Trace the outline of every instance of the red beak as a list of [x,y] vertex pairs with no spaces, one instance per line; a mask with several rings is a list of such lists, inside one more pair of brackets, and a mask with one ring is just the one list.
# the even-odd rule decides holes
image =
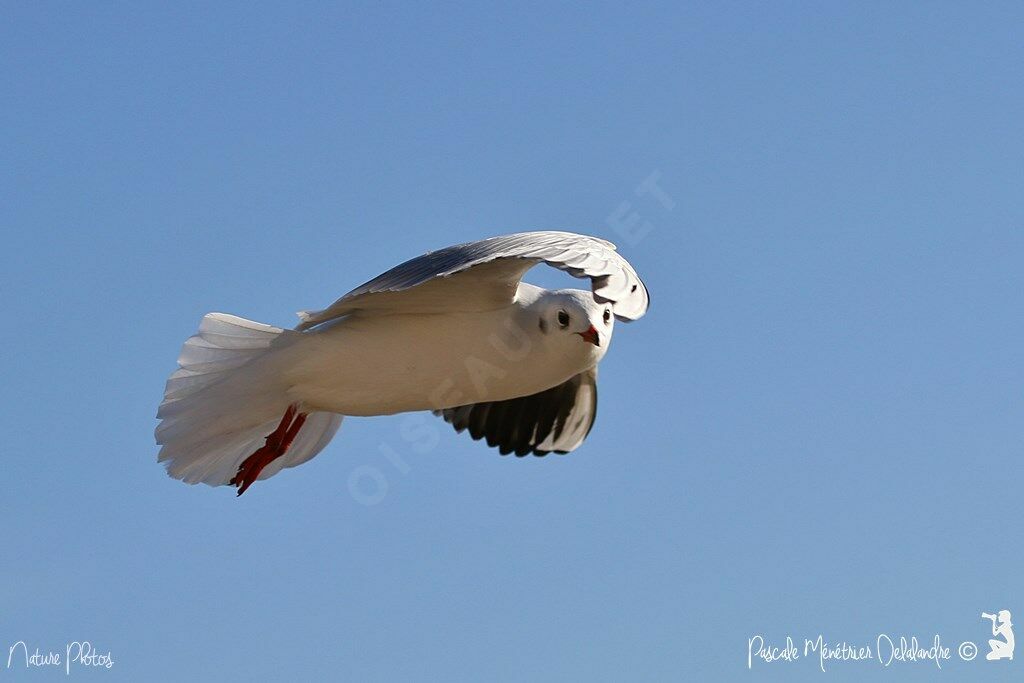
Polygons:
[[600,345],[600,341],[598,333],[594,326],[592,324],[586,331],[578,333],[585,341],[599,347]]

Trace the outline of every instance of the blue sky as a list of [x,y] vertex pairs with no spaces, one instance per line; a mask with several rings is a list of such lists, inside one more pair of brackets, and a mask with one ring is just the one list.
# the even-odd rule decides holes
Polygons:
[[[57,679],[63,671],[6,667],[8,647],[20,640],[45,652],[85,638],[114,656],[113,669],[71,672],[95,680],[892,680],[1019,680],[1021,662],[961,661],[956,645],[990,638],[979,612],[1011,609],[1024,624],[1020,542],[1024,365],[1024,166],[1023,9],[1014,3],[813,3],[484,7],[480,5],[25,3],[8,5],[0,34],[0,215],[7,255],[0,276],[4,339],[0,585],[0,679]],[[181,343],[206,311],[220,310],[283,326],[396,263],[429,249],[500,233],[549,227],[612,238],[645,279],[654,303],[644,320],[619,327],[601,370],[599,419],[585,446],[565,458],[507,459],[430,417],[350,419],[322,455],[235,498],[231,490],[184,486],[155,463],[154,414]],[[953,652],[940,673],[931,663],[836,662],[824,674],[808,659],[747,666],[748,639],[760,633],[773,644],[822,634],[829,641],[873,645],[879,633],[941,639]],[[377,472],[387,487],[372,506],[349,489],[354,472]],[[409,427],[437,427],[432,449],[405,438]],[[653,173],[672,206],[635,191]],[[616,217],[636,214],[643,237],[617,227]],[[534,282],[568,284],[567,275],[533,272]]]

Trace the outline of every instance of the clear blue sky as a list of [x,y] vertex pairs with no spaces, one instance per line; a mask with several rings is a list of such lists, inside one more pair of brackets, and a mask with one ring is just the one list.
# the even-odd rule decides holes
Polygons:
[[[1024,662],[959,661],[956,643],[990,638],[979,612],[1010,608],[1024,626],[1021,543],[1024,419],[1024,86],[1023,10],[1018,3],[794,3],[490,8],[472,5],[10,3],[0,29],[0,209],[5,257],[0,276],[4,330],[0,506],[0,680],[56,680],[63,672],[6,667],[7,648],[20,639],[44,651],[86,638],[115,657],[114,669],[71,673],[92,680],[835,680],[1019,680]],[[403,259],[452,243],[519,230],[567,228],[615,240],[646,281],[654,301],[647,318],[619,328],[601,370],[599,419],[585,446],[570,456],[514,461],[427,417],[348,419],[332,444],[312,462],[257,485],[246,495],[171,481],[156,462],[155,411],[181,343],[211,309],[290,327],[295,310],[319,306]],[[748,638],[759,633],[772,641],[823,634],[827,640],[871,644],[879,633],[943,639],[955,651],[940,673],[930,664],[837,663],[824,675],[809,661],[746,666]],[[348,481],[356,469],[379,472],[388,488],[375,506],[354,499]],[[613,220],[623,203],[651,227],[642,240],[625,239]],[[436,425],[436,446],[425,451],[403,437],[409,426]],[[634,189],[653,173],[675,204],[671,209]],[[542,284],[571,278],[534,272]]]

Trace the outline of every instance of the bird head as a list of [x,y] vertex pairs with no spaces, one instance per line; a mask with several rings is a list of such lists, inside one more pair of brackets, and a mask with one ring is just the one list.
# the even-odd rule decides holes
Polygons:
[[597,362],[607,350],[614,326],[614,317],[609,303],[602,304],[595,301],[591,292],[570,289],[544,292],[533,307],[537,320],[536,324],[546,343],[559,346],[566,355],[585,358]]

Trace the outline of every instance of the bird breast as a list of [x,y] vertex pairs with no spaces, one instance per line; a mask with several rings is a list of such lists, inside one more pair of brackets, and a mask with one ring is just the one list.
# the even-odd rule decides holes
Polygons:
[[304,333],[283,353],[290,396],[312,409],[352,415],[379,415],[416,410],[432,410],[534,394],[556,385],[589,367],[584,341],[580,340],[580,354],[568,356],[542,337],[537,328],[528,324],[522,308],[514,305],[491,311],[466,313],[378,315],[352,315],[325,330]]

